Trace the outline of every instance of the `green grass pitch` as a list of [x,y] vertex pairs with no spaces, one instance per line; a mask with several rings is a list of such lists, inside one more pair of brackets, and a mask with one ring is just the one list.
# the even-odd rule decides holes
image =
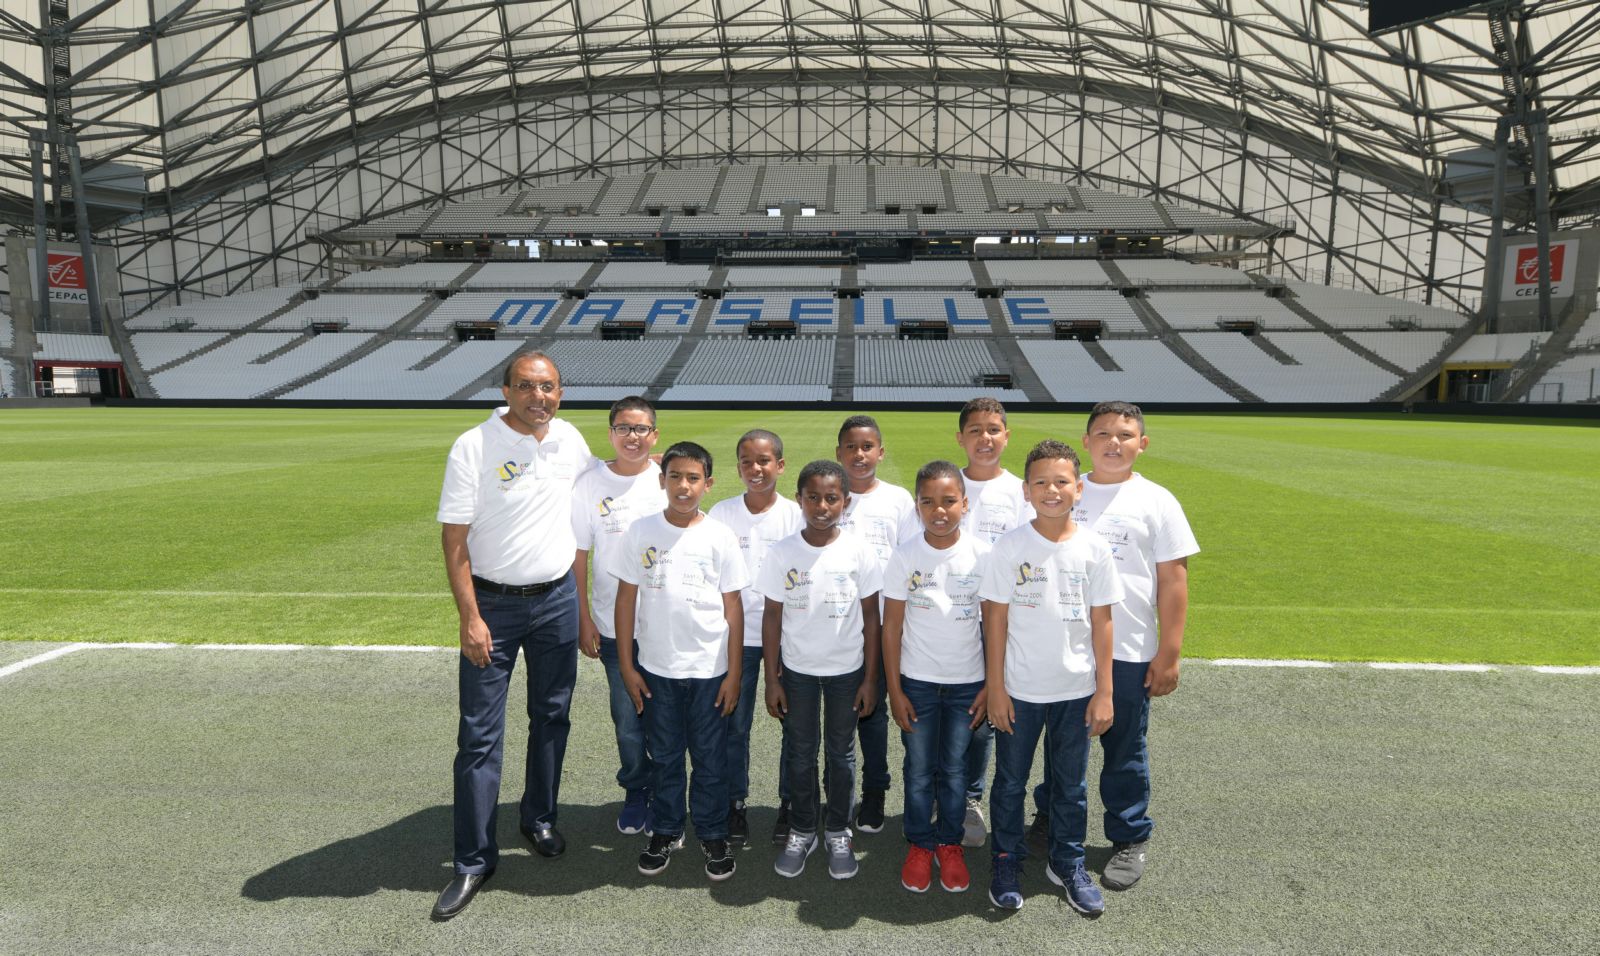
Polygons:
[[[0,411],[0,519],[9,548],[0,568],[0,639],[19,640],[449,644],[456,638],[433,519],[444,458],[453,437],[483,418],[482,410],[90,409]],[[1370,415],[1307,417],[1233,414],[1152,416],[1142,472],[1176,491],[1204,549],[1191,563],[1192,610],[1185,652],[1192,656],[1586,664],[1600,663],[1600,596],[1593,584],[1600,539],[1600,443],[1593,425]],[[769,427],[785,437],[791,476],[812,457],[831,457],[840,412],[664,411],[661,440],[696,439],[718,456],[717,484],[707,502],[739,492],[731,448],[747,427]],[[958,456],[954,413],[879,414],[889,452],[881,476],[904,485],[926,459]],[[1015,471],[1031,443],[1048,436],[1079,443],[1082,415],[1014,413],[1007,463]],[[566,412],[597,451],[607,450],[603,411]]]

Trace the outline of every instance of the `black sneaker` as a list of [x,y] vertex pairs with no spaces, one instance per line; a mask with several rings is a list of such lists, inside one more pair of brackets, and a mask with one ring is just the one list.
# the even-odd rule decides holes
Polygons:
[[682,834],[673,836],[655,832],[651,838],[648,848],[639,856],[638,865],[639,872],[648,876],[653,876],[662,872],[667,868],[672,853],[683,847],[684,842]]
[[856,816],[856,827],[865,833],[877,833],[883,829],[885,822],[885,792],[880,790],[868,790],[863,792]]
[[1037,811],[1025,836],[1025,844],[1033,854],[1047,857],[1050,843],[1050,831],[1049,815]]
[[705,873],[713,881],[722,881],[731,877],[735,871],[736,865],[729,848],[729,841],[720,839],[702,841],[702,848],[706,858]]
[[777,818],[773,828],[771,841],[774,846],[782,847],[786,845],[790,831],[789,814],[790,804],[786,801],[782,801],[778,807]]
[[747,844],[749,833],[745,801],[741,799],[732,801],[729,811],[728,820],[729,833],[728,842],[735,846],[743,846]]

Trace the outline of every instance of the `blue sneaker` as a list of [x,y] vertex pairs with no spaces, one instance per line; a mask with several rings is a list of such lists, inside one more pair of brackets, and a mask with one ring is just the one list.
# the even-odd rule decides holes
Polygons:
[[616,823],[619,832],[630,835],[651,832],[650,819],[650,792],[645,789],[627,791],[624,804]]
[[1012,854],[1000,853],[993,857],[993,874],[989,891],[989,897],[992,904],[1001,909],[1010,910],[1020,910],[1024,904],[1020,884],[1022,869],[1021,861]]
[[1068,877],[1064,879],[1054,871],[1052,867],[1047,866],[1046,876],[1053,884],[1063,887],[1067,903],[1077,911],[1086,915],[1097,916],[1104,912],[1103,894],[1090,878],[1081,860],[1074,867]]

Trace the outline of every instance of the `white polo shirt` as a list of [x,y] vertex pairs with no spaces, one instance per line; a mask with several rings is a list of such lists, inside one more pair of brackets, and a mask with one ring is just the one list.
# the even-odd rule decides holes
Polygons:
[[757,588],[766,598],[782,603],[781,657],[784,668],[812,676],[835,676],[853,672],[865,664],[864,621],[860,602],[881,590],[881,570],[871,546],[852,533],[841,531],[834,541],[821,548],[810,546],[798,532],[771,545],[758,576]]
[[766,555],[772,544],[799,531],[803,523],[799,506],[794,500],[778,496],[768,510],[753,515],[746,506],[743,494],[717,502],[709,511],[709,517],[728,526],[736,534],[751,580],[751,586],[745,588],[742,595],[745,618],[744,647],[758,647],[762,645],[762,625],[765,598],[754,585]]
[[996,478],[983,481],[963,477],[968,505],[962,521],[962,532],[974,534],[987,543],[992,544],[1012,529],[1031,520],[1035,513],[1024,497],[1022,479],[1003,469]]
[[1049,703],[1091,696],[1095,691],[1095,657],[1091,639],[1090,608],[1116,604],[1125,597],[1111,550],[1099,536],[1081,526],[1064,542],[1054,542],[1038,533],[1030,522],[1006,534],[993,546],[980,588],[981,599],[1008,605],[1004,676],[1009,696],[1032,703]]
[[748,574],[733,531],[708,517],[687,528],[678,528],[660,512],[640,518],[626,530],[611,562],[611,573],[618,579],[639,586],[634,634],[639,647],[638,664],[650,673],[672,679],[719,677],[727,672],[729,630],[723,606],[723,594],[741,591],[748,583]]
[[473,574],[501,584],[524,585],[557,581],[570,570],[576,547],[571,526],[571,502],[575,479],[594,460],[583,437],[571,424],[559,418],[551,419],[544,441],[511,429],[498,414],[457,438],[447,460],[437,519],[441,523],[469,526],[467,544]]
[[984,681],[985,674],[978,591],[991,546],[965,530],[950,548],[935,549],[921,536],[899,547],[884,570],[883,598],[906,602],[901,640],[900,673],[904,676],[937,684],[960,684]]
[[1158,649],[1156,564],[1160,562],[1175,560],[1199,553],[1199,546],[1179,502],[1169,490],[1135,472],[1124,482],[1098,485],[1091,480],[1092,472],[1083,481],[1083,493],[1074,509],[1074,521],[1094,531],[1110,546],[1127,597],[1113,609],[1115,660],[1144,663],[1153,659]]
[[666,506],[666,493],[661,487],[661,469],[652,461],[643,472],[634,476],[619,475],[603,464],[585,471],[578,480],[574,489],[572,523],[577,548],[591,552],[594,570],[590,583],[590,615],[599,632],[607,638],[615,638],[616,579],[609,571],[609,558],[630,526],[642,517],[661,512]]

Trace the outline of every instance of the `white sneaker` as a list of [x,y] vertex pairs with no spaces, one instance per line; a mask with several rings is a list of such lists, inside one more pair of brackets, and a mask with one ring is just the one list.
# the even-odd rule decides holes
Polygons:
[[840,880],[852,878],[859,872],[859,864],[854,854],[850,830],[831,832],[826,834],[829,874],[832,878]]

